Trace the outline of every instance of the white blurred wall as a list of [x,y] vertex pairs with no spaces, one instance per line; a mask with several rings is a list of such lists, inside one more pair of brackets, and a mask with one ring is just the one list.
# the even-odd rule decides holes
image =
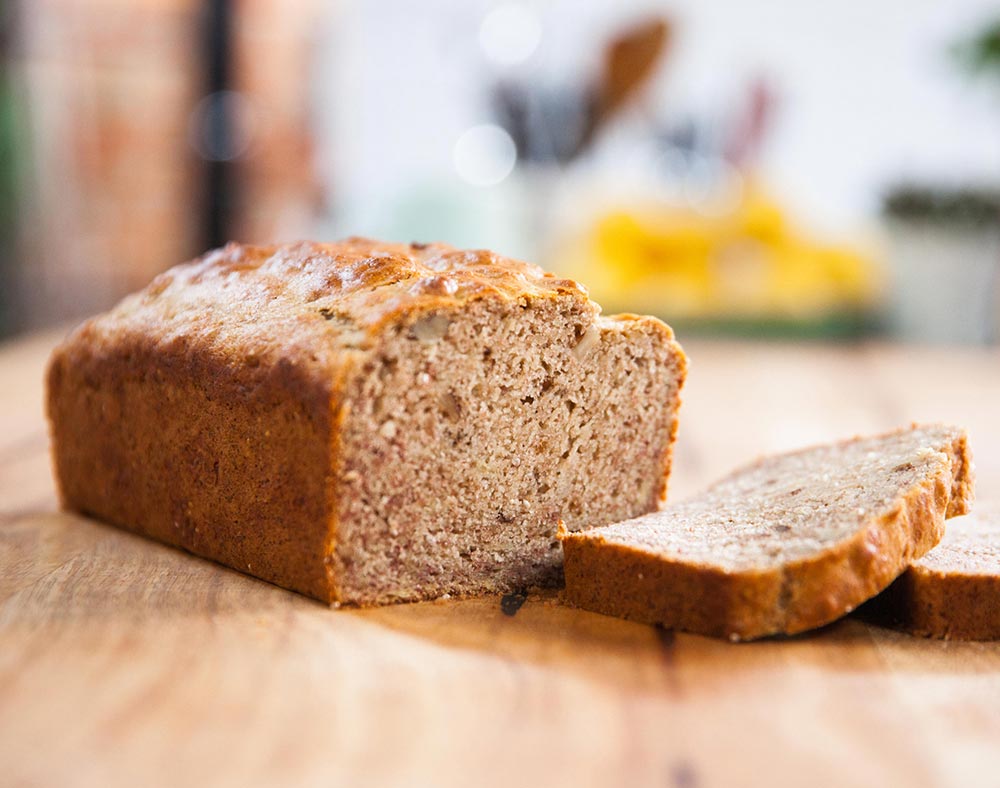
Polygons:
[[[711,112],[739,90],[752,74],[769,75],[779,88],[782,108],[762,165],[768,181],[804,220],[818,227],[839,230],[862,226],[875,214],[879,192],[899,177],[923,177],[956,182],[1000,182],[1000,85],[977,84],[964,75],[946,51],[954,41],[1000,10],[995,0],[850,0],[840,3],[793,0],[751,4],[737,0],[685,0],[670,3],[554,0],[528,3],[543,19],[542,46],[525,66],[536,80],[557,82],[582,69],[593,67],[606,32],[652,10],[664,10],[676,24],[676,44],[654,92],[663,113]],[[332,18],[317,73],[323,162],[339,214],[334,230],[392,235],[385,216],[415,191],[428,201],[428,183],[450,191],[438,207],[444,211],[460,195],[487,201],[482,187],[472,187],[455,178],[452,153],[456,140],[468,126],[491,120],[482,82],[501,71],[484,60],[477,36],[482,18],[497,3],[383,0],[376,3],[346,2]]]

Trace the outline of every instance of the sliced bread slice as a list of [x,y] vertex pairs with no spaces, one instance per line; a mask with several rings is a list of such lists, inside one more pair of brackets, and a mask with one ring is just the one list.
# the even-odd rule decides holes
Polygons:
[[899,628],[916,635],[957,640],[1000,640],[1000,507],[985,511],[979,511],[951,522],[941,543],[911,566],[884,592],[865,605],[860,612],[865,618]]
[[913,561],[935,546],[942,537],[944,518],[966,513],[972,500],[972,469],[965,431],[951,426],[915,426],[886,434],[846,441],[765,458],[733,473],[698,496],[655,513],[581,533],[562,532],[567,602],[590,610],[692,632],[740,640],[808,630],[838,619],[888,586]]

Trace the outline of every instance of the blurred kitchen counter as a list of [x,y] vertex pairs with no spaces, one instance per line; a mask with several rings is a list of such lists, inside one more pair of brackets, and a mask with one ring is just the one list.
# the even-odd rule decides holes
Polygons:
[[[995,780],[1000,757],[1000,645],[919,640],[848,619],[811,635],[739,645],[668,632],[561,607],[555,593],[532,596],[513,617],[503,614],[497,597],[337,612],[302,597],[84,518],[57,511],[41,404],[44,362],[56,336],[48,333],[0,346],[0,762],[9,785],[312,784],[475,785],[822,785],[973,785]],[[946,420],[969,427],[983,506],[1000,499],[1000,349],[685,342],[691,361],[670,497],[682,497],[757,454],[918,421]]]

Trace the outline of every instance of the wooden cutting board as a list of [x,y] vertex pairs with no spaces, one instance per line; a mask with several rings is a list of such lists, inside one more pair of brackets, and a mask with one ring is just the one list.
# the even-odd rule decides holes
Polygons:
[[[530,597],[519,609],[494,597],[341,612],[229,570],[81,517],[57,511],[41,409],[43,365],[54,336],[40,336],[0,349],[0,785],[477,785],[789,785],[996,785],[1000,779],[1000,645],[919,640],[849,619],[807,636],[739,645],[668,632],[562,607],[556,593]],[[1000,355],[996,351],[689,343],[692,364],[671,495],[682,496],[755,454],[921,420],[946,420],[968,425],[976,452],[981,499],[1000,498]]]

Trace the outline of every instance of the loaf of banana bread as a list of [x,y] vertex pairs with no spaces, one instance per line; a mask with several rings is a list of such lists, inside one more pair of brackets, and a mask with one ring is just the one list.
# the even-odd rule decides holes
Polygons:
[[439,244],[391,244],[351,238],[340,243],[254,247],[232,244],[160,275],[145,289],[76,329],[55,352],[48,371],[48,404],[56,478],[66,506],[325,601],[363,605],[513,589],[559,581],[562,557],[555,531],[561,519],[572,532],[654,511],[664,497],[686,360],[668,327],[652,317],[604,316],[578,284],[485,251],[463,251]]

